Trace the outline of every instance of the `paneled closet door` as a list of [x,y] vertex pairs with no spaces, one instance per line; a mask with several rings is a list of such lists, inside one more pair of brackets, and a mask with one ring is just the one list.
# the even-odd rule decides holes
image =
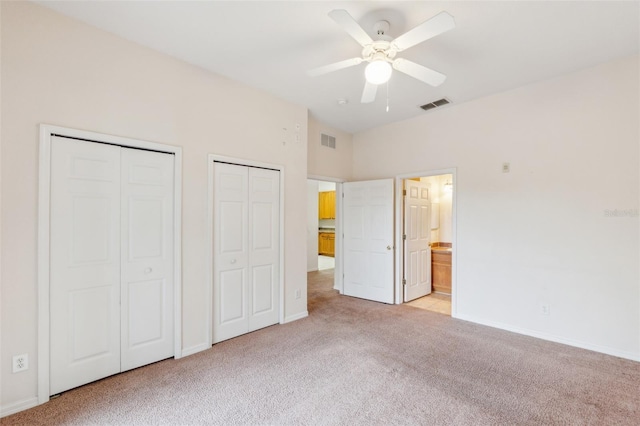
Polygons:
[[166,154],[133,149],[121,148],[121,284],[121,322],[122,326],[121,341],[121,370],[125,371],[174,356],[174,336],[173,245],[173,178],[174,156]]
[[172,155],[57,137],[51,143],[50,328],[50,394],[55,394],[107,376],[173,356],[174,347],[173,252],[173,175],[174,159]]
[[249,319],[248,279],[249,254],[248,245],[248,167],[216,162],[214,168],[214,257],[213,261],[214,271],[213,312],[213,341],[216,343],[248,332]]
[[51,145],[50,280],[50,393],[55,394],[116,373],[120,372],[120,147],[53,137]]
[[280,188],[279,171],[215,162],[214,169],[214,252],[213,266],[214,272],[213,295],[213,343],[218,342],[278,323],[279,319],[280,242]]
[[280,268],[279,255],[280,219],[279,215],[280,205],[279,190],[280,192],[279,172],[274,170],[254,168],[248,168],[249,178],[249,251],[251,290],[249,325],[249,332],[278,323],[279,319],[279,286]]

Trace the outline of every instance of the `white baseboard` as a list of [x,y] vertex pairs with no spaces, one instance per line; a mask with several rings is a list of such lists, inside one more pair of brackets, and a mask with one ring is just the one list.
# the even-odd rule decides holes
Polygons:
[[291,322],[304,318],[308,317],[308,311],[304,311],[304,312],[299,313],[291,316],[285,317],[283,324]]
[[196,345],[182,350],[182,357],[185,357],[208,349],[212,346],[206,343],[202,344]]
[[25,399],[0,407],[0,417],[3,417],[23,411],[27,409],[32,408],[38,405],[38,397],[33,397]]
[[498,322],[476,318],[471,316],[463,315],[456,315],[455,318],[487,326],[504,330],[545,340],[602,353],[634,361],[640,362],[640,353],[622,351],[605,346],[587,343],[558,336],[551,334],[513,326]]

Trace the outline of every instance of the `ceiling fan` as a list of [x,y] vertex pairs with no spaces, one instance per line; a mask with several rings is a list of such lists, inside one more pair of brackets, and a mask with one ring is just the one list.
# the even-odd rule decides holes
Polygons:
[[307,74],[313,77],[368,62],[365,72],[366,80],[361,100],[362,103],[369,103],[375,100],[378,85],[388,81],[394,69],[432,86],[437,86],[443,83],[447,77],[443,74],[406,59],[396,58],[396,54],[456,27],[453,16],[446,12],[442,12],[398,37],[393,39],[386,34],[390,24],[386,21],[380,21],[373,25],[379,39],[374,41],[346,10],[338,9],[327,14],[363,47],[361,57],[356,57],[309,70]]

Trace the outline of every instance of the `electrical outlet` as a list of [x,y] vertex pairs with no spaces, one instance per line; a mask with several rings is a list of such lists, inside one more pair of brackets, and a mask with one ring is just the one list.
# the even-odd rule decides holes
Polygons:
[[295,291],[295,297],[296,299],[300,299],[301,297],[301,293],[299,289]]
[[547,304],[542,304],[541,307],[541,313],[544,315],[549,315],[550,313],[550,306]]
[[29,369],[28,368],[28,354],[23,354],[21,355],[13,356],[13,365],[12,372],[15,373]]

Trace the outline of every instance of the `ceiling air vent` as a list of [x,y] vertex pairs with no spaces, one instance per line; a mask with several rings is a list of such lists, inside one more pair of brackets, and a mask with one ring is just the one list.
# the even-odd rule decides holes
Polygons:
[[321,133],[321,145],[324,146],[334,149],[336,148],[336,138],[333,136],[328,135],[323,133]]
[[450,103],[450,101],[445,98],[429,103],[425,104],[419,107],[426,111],[432,109],[445,105]]

